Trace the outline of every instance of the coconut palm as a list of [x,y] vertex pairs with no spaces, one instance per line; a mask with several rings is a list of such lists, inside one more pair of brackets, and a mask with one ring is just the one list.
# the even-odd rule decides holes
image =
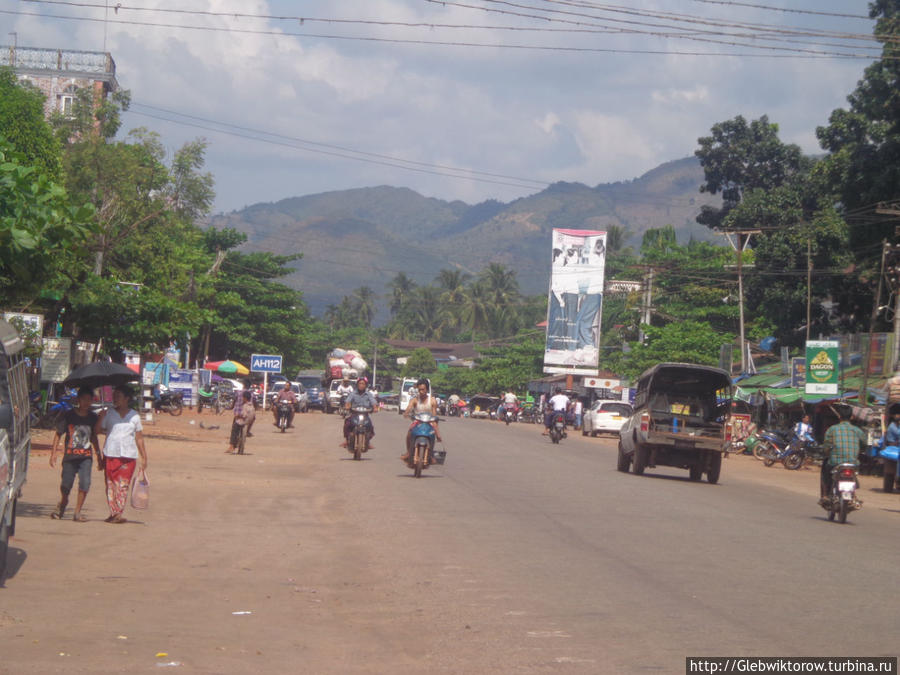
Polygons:
[[411,294],[416,287],[416,283],[403,272],[399,272],[388,284],[391,292],[390,310],[392,317],[400,313]]
[[458,329],[463,325],[462,317],[467,291],[466,285],[470,278],[469,274],[460,270],[442,269],[435,280],[441,291],[440,296],[443,310],[446,315],[448,328]]
[[365,327],[370,327],[375,315],[375,304],[376,296],[373,290],[366,286],[362,286],[354,291],[353,298],[354,309],[358,320]]

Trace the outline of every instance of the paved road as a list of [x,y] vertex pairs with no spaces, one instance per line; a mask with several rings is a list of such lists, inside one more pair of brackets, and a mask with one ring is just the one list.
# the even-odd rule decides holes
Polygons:
[[358,463],[337,446],[340,419],[315,413],[297,416],[297,428],[283,435],[260,423],[246,457],[222,455],[223,430],[198,430],[190,413],[150,430],[152,509],[124,526],[105,525],[101,490],[94,488],[88,500],[90,523],[50,521],[56,478],[43,457],[35,457],[14,547],[13,575],[0,592],[0,673],[155,671],[164,663],[183,673],[379,672],[526,673],[683,672],[687,655],[894,655],[895,601],[882,593],[894,576],[895,538],[899,508],[866,508],[843,526],[827,522],[811,495],[784,486],[803,477],[739,458],[725,463],[720,485],[688,482],[685,472],[663,468],[638,477],[616,473],[614,442],[572,435],[556,447],[533,426],[450,419],[442,426],[449,460],[417,481],[397,458],[406,425],[393,413],[377,415],[376,449]]

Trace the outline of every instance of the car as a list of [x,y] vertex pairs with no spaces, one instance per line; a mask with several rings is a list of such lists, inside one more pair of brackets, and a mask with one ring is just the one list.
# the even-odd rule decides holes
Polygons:
[[596,436],[601,433],[611,433],[617,435],[627,419],[633,414],[633,408],[629,403],[619,400],[605,400],[601,399],[595,401],[583,417],[582,435]]
[[299,375],[297,379],[297,383],[303,386],[307,394],[307,404],[308,408],[315,408],[324,411],[326,407],[326,394],[322,386],[320,377],[316,375]]
[[[342,379],[336,379],[331,382],[328,391],[324,409],[326,413],[331,413],[340,409],[341,401],[341,397],[337,390],[342,385],[343,381]],[[349,383],[355,390],[357,379],[350,379]]]

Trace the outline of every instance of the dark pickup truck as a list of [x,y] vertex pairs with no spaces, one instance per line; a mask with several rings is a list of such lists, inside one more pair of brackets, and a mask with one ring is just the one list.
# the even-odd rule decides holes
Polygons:
[[635,475],[642,475],[645,469],[660,465],[688,469],[692,480],[699,481],[705,473],[710,484],[718,482],[721,469],[722,456],[728,446],[726,435],[726,423],[732,395],[732,382],[728,373],[718,368],[700,365],[677,363],[662,363],[644,372],[638,381],[634,405],[634,413],[621,428],[618,455],[618,471],[627,472],[630,466]]

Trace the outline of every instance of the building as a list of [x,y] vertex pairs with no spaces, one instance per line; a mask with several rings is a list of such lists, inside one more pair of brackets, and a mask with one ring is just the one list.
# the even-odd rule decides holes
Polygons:
[[45,116],[55,112],[66,114],[70,112],[78,89],[92,88],[96,100],[105,99],[108,94],[118,89],[114,61],[109,53],[103,52],[7,46],[0,48],[0,66],[11,67],[20,81],[28,81],[45,95]]

